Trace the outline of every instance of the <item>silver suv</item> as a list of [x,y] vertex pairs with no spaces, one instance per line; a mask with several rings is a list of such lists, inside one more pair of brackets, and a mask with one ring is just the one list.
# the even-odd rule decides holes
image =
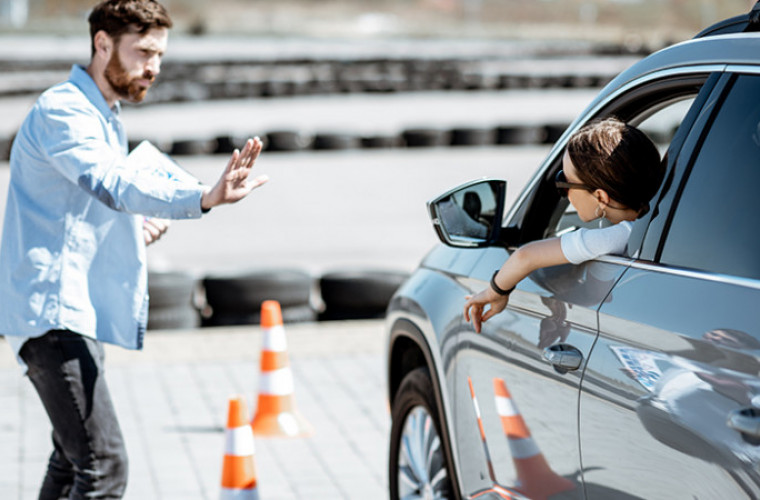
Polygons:
[[[759,2],[748,15],[721,22],[692,39],[646,57],[613,80],[563,134],[518,199],[505,211],[505,181],[479,180],[445,193],[428,205],[442,244],[433,249],[391,301],[387,314],[389,399],[393,410],[389,463],[391,498],[579,498],[712,499],[760,497],[760,219],[760,63]],[[513,249],[529,241],[561,234],[584,224],[555,190],[554,181],[568,136],[592,119],[614,115],[645,130],[660,145],[668,174],[647,215],[636,221],[626,252],[576,266],[566,265],[536,271],[518,285],[506,310],[485,323],[479,335],[462,319],[464,296],[483,289]]]

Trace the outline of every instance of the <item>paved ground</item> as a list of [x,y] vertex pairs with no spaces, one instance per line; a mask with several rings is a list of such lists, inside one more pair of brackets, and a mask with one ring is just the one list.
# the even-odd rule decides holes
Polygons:
[[[130,455],[130,484],[125,498],[135,500],[153,499],[166,500],[213,499],[219,496],[228,397],[236,393],[246,396],[251,412],[256,400],[261,334],[256,326],[181,332],[150,332],[144,352],[131,352],[116,348],[107,349],[107,377],[120,418]],[[315,428],[314,437],[297,439],[256,437],[256,461],[261,499],[387,499],[387,441],[389,417],[385,394],[382,321],[364,321],[286,325],[290,358],[294,378],[296,402],[301,412]],[[35,498],[50,449],[49,425],[31,384],[20,373],[4,340],[0,340],[0,472],[0,499],[22,500]]]

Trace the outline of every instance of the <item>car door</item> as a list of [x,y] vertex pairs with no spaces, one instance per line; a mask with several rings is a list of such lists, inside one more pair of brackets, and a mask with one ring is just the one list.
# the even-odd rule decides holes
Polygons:
[[[629,260],[622,262],[593,261],[580,266],[567,265],[539,270],[521,282],[511,296],[508,308],[485,324],[480,335],[465,325],[460,329],[454,379],[455,435],[462,486],[465,494],[472,497],[493,493],[501,496],[522,495],[532,498],[582,498],[584,494],[578,436],[578,398],[583,365],[594,344],[598,331],[597,312],[612,288],[628,267]],[[578,128],[591,119],[612,115],[639,123],[648,117],[652,133],[667,148],[671,138],[687,111],[703,103],[694,104],[694,98],[708,78],[708,73],[683,71],[661,75],[648,75],[600,103],[574,125]],[[509,216],[504,232],[517,245],[536,239],[557,235],[582,224],[565,200],[559,198],[552,180],[560,165],[564,143],[559,142]],[[486,288],[494,271],[500,267],[509,254],[509,250],[490,248],[485,250],[469,276],[461,281],[473,292]]]
[[760,169],[760,71],[745,67],[724,73],[684,143],[682,153],[672,163],[673,181],[664,191],[643,242],[640,258],[629,267],[599,310],[600,334],[584,371],[579,410],[583,476],[588,498],[692,499],[697,498],[756,498],[760,496],[760,397],[760,239],[757,216]]

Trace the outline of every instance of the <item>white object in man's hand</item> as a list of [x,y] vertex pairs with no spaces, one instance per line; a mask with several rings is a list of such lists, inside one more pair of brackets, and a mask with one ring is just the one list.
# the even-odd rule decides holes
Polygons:
[[201,201],[202,210],[208,210],[218,205],[237,202],[246,196],[254,189],[266,183],[269,179],[265,174],[249,179],[252,168],[262,149],[260,138],[248,139],[242,151],[235,150],[217,183],[203,194]]

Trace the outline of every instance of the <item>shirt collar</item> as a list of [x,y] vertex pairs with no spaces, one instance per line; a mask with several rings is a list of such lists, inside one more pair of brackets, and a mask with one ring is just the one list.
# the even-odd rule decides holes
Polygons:
[[103,115],[108,121],[112,117],[116,117],[120,114],[121,106],[118,100],[113,107],[109,107],[99,88],[83,66],[74,64],[72,68],[69,79],[73,83],[79,88],[90,101]]

